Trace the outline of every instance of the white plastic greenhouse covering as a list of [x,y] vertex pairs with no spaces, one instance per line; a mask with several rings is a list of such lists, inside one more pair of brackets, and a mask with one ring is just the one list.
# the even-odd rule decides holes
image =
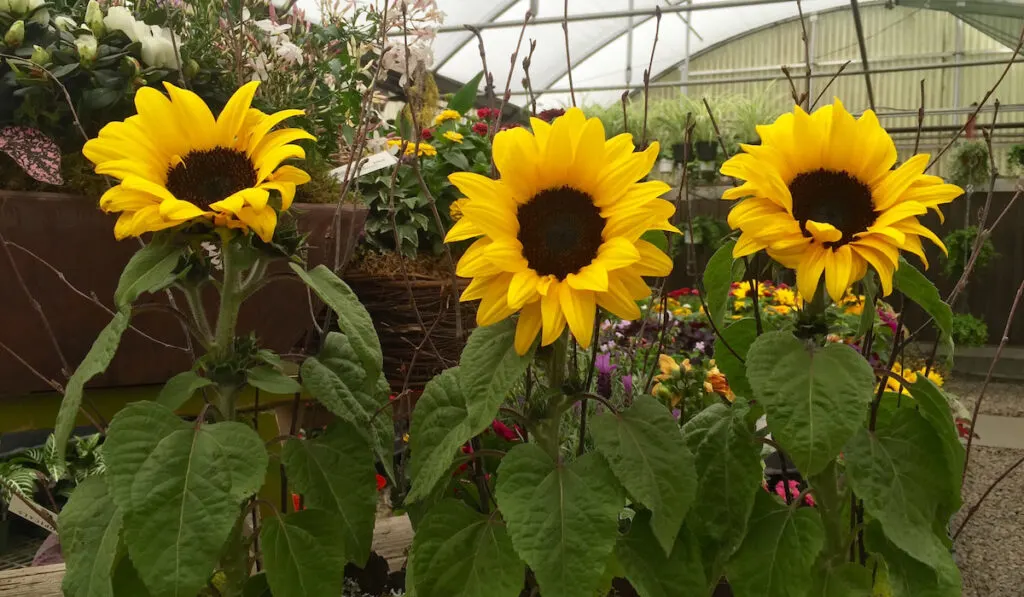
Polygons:
[[[653,63],[653,78],[685,60],[688,50],[690,56],[724,41],[776,22],[798,17],[796,0],[751,0],[745,7],[735,0],[604,0],[568,0],[569,17],[631,11],[647,11],[644,15],[569,22],[569,52],[573,65],[574,88],[617,86],[618,90],[582,91],[576,94],[577,104],[608,104],[616,101],[625,85],[642,86],[644,71],[648,66],[656,21],[652,15],[655,6],[675,10],[688,4],[695,9],[691,12],[666,12],[662,18],[658,43]],[[536,20],[561,19],[564,8],[563,0],[438,0],[437,4],[447,17],[434,42],[434,68],[438,74],[464,83],[482,70],[478,46],[472,34],[462,27],[467,24],[512,23],[516,26],[482,29],[489,69],[494,75],[497,94],[503,92],[512,53],[515,49],[525,15],[532,7]],[[511,82],[512,102],[522,105],[526,103],[521,63],[528,50],[530,38],[538,41],[531,68],[531,80],[540,108],[570,105],[565,44],[560,21],[528,25]],[[805,14],[850,4],[847,0],[803,0],[802,5]]]

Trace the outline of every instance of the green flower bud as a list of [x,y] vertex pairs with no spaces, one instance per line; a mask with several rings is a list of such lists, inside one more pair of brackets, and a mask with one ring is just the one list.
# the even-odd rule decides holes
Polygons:
[[142,68],[138,60],[131,56],[125,56],[123,59],[124,64],[128,67],[133,78],[137,76],[141,72]]
[[184,65],[183,71],[185,76],[189,78],[195,77],[199,73],[200,67],[197,61],[193,59],[189,59]]
[[98,44],[94,35],[80,35],[75,39],[75,44],[79,54],[81,64],[88,65],[95,61],[97,52]]
[[97,0],[90,0],[87,6],[85,17],[85,23],[97,38],[101,37],[105,34],[104,17],[103,12]]
[[44,67],[50,63],[51,55],[49,51],[42,47],[34,44],[31,60],[34,64]]
[[19,47],[23,41],[25,36],[25,25],[23,20],[16,20],[10,27],[4,37],[4,41],[7,46],[14,48]]

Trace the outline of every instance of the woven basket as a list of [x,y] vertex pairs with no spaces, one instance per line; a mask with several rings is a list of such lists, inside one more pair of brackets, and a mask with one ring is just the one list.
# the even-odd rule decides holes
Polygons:
[[421,390],[429,380],[442,371],[457,364],[469,333],[475,327],[476,303],[462,303],[458,305],[462,323],[459,327],[456,306],[458,297],[470,281],[459,279],[457,292],[452,293],[452,278],[441,279],[421,274],[381,276],[357,271],[346,273],[345,279],[371,315],[382,346],[384,372],[394,392],[398,393],[404,388],[416,391]]

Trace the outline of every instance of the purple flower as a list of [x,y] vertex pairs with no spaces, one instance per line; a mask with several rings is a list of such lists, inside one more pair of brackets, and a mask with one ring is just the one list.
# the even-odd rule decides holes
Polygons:
[[677,421],[680,419],[681,415],[681,410],[679,409],[673,409],[672,411],[672,415]]
[[599,374],[609,374],[617,367],[611,364],[610,355],[606,353],[598,354],[595,360],[595,367]]
[[598,373],[597,380],[597,393],[605,398],[611,398],[612,394],[612,382],[611,375],[616,366],[611,364],[610,354],[602,353],[595,358],[595,367]]
[[622,384],[623,382],[624,389],[627,395],[632,395],[633,391],[633,379],[632,375],[626,375],[621,378]]

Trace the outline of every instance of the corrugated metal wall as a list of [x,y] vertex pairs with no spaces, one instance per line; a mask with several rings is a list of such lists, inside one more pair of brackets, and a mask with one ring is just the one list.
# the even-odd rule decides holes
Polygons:
[[[874,5],[861,7],[869,62],[872,69],[954,62],[960,34],[961,62],[1009,60],[1011,50],[946,12],[925,9]],[[783,111],[791,101],[788,83],[779,70],[779,65],[789,64],[799,90],[804,89],[804,46],[801,40],[801,26],[798,20],[772,26],[731,41],[693,58],[689,66],[690,80],[685,92],[692,97],[768,93],[777,98]],[[920,103],[920,80],[925,79],[926,110],[965,107],[980,100],[997,79],[1004,66],[992,65],[955,69],[927,70],[872,75],[877,111],[916,111]],[[851,10],[845,9],[809,15],[806,20],[814,72],[833,73],[848,59],[850,72],[860,69],[860,56]],[[1001,112],[999,122],[1024,122],[1024,64],[1015,64],[995,95],[1007,109]],[[839,77],[828,89],[823,102],[837,95],[850,110],[859,112],[870,107],[863,75]],[[1000,170],[1006,173],[1005,158],[1010,145],[1024,142],[1024,129],[997,131],[995,147]],[[950,137],[952,133],[924,133],[920,151],[937,151]],[[924,125],[961,125],[966,118],[966,114],[928,116]],[[706,85],[703,81],[777,75],[774,81]],[[916,116],[882,118],[883,125],[890,128],[916,126]],[[914,134],[895,134],[901,154],[911,152]],[[677,89],[651,89],[652,97],[670,97],[681,92]],[[829,78],[812,78],[812,97],[817,96]],[[683,67],[662,76],[659,81],[682,81]],[[991,114],[981,114],[978,124],[991,122]]]

